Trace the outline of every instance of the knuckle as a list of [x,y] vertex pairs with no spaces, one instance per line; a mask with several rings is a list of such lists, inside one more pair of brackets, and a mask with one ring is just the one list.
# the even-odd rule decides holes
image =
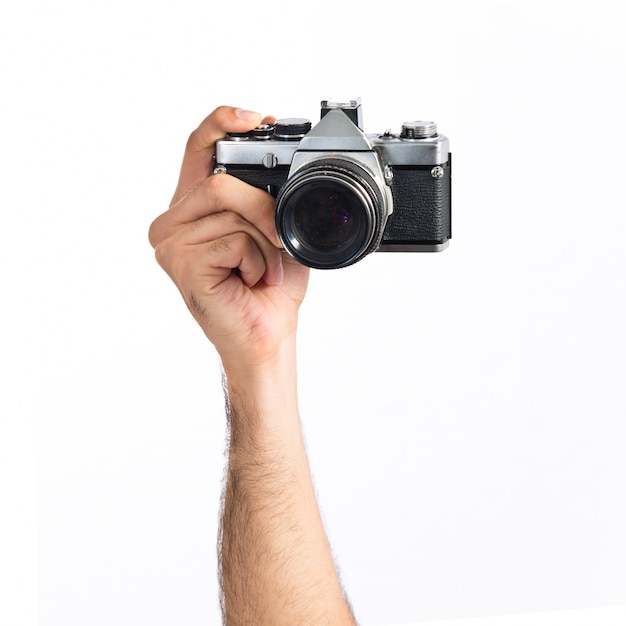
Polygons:
[[189,250],[181,249],[169,258],[167,265],[167,270],[176,285],[180,287],[188,283],[192,278],[198,267],[197,261],[194,255]]
[[[194,151],[199,149],[201,150],[206,149],[207,145],[206,140],[206,132],[209,127],[225,128],[226,123],[233,108],[223,105],[218,107],[195,129],[189,135],[186,146],[188,150]],[[224,129],[224,134],[227,132]]]
[[217,266],[221,263],[228,263],[237,266],[242,259],[250,255],[254,244],[251,238],[247,233],[238,231],[210,242],[206,248],[209,259],[209,263],[214,262]]
[[239,249],[245,250],[250,248],[254,244],[254,240],[247,232],[243,231],[237,231],[232,234],[230,238],[233,246]]
[[160,218],[156,218],[151,224],[148,231],[148,239],[152,247],[156,249],[161,239],[160,228]]
[[207,215],[189,224],[190,232],[195,232],[199,231],[210,235],[210,233],[233,231],[238,228],[241,228],[244,221],[241,217],[231,211],[224,210]]
[[222,130],[226,134],[226,128],[233,115],[233,107],[224,105],[220,105],[209,116],[209,118],[214,125]]
[[199,126],[190,133],[186,143],[186,149],[193,151],[197,149],[201,144],[201,131]]
[[156,261],[160,266],[172,279],[176,284],[180,284],[180,280],[187,276],[194,265],[190,255],[191,249],[187,246],[183,245],[173,237],[169,236],[157,244],[154,251]]
[[209,193],[217,194],[221,193],[231,184],[232,184],[229,176],[225,174],[217,174],[208,177],[202,181],[202,185],[205,190]]
[[230,194],[228,190],[233,183],[227,175],[220,174],[209,177],[203,181],[201,185],[207,206],[213,206],[218,212],[228,208]]
[[165,269],[167,267],[169,255],[168,246],[163,242],[155,244],[154,249],[155,259],[160,266]]
[[225,105],[220,105],[215,109],[211,115],[216,118],[221,119],[228,115],[233,111],[233,107]]
[[236,242],[234,236],[231,236],[218,239],[211,242],[208,247],[209,254],[219,254],[228,253],[232,251],[233,247],[236,247]]

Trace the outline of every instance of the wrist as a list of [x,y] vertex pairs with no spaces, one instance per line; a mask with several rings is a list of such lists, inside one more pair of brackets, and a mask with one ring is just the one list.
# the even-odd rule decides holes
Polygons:
[[224,351],[220,353],[222,365],[226,379],[230,383],[248,387],[252,386],[275,385],[276,379],[283,376],[292,377],[295,384],[296,354],[296,332],[285,335],[276,343],[271,346],[264,346],[260,348],[250,345],[232,352]]
[[224,384],[228,408],[231,433],[231,448],[242,442],[265,445],[270,440],[279,445],[300,437],[300,426],[297,394],[296,341],[294,336],[285,338],[278,349],[269,354],[264,354],[262,359],[259,355],[245,355],[237,359],[222,358],[224,373]]

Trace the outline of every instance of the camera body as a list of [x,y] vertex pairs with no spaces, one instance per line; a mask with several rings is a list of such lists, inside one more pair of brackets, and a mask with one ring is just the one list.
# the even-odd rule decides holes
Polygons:
[[311,267],[329,269],[347,266],[358,261],[372,251],[437,252],[447,248],[451,234],[451,157],[448,138],[438,133],[434,122],[405,122],[400,133],[365,134],[362,129],[361,101],[357,99],[346,103],[321,102],[321,120],[313,127],[308,119],[286,118],[242,134],[232,133],[217,142],[214,160],[214,174],[227,173],[276,196],[276,223],[279,236],[286,250],[300,262]]

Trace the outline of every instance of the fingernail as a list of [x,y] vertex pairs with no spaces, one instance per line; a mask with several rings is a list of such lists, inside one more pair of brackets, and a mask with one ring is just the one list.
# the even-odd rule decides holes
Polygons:
[[252,121],[256,119],[261,117],[260,113],[242,109],[236,109],[236,116],[245,121]]
[[282,262],[282,258],[281,261],[277,269],[276,268],[275,279],[275,284],[278,285],[282,284],[284,275],[283,265]]

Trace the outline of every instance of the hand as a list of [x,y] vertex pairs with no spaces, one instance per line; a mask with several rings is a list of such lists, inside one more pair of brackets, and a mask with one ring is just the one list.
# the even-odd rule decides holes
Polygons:
[[272,124],[273,118],[262,119],[260,114],[229,107],[220,107],[210,114],[191,135],[187,144],[177,188],[168,211],[159,216],[151,225],[149,235],[157,260],[179,289],[189,309],[220,354],[227,373],[233,368],[262,366],[276,359],[286,342],[294,341],[297,324],[297,313],[306,291],[309,269],[297,263],[281,249],[274,222],[274,200],[271,195],[226,174],[212,175],[214,143],[228,132],[246,132],[263,122]]

